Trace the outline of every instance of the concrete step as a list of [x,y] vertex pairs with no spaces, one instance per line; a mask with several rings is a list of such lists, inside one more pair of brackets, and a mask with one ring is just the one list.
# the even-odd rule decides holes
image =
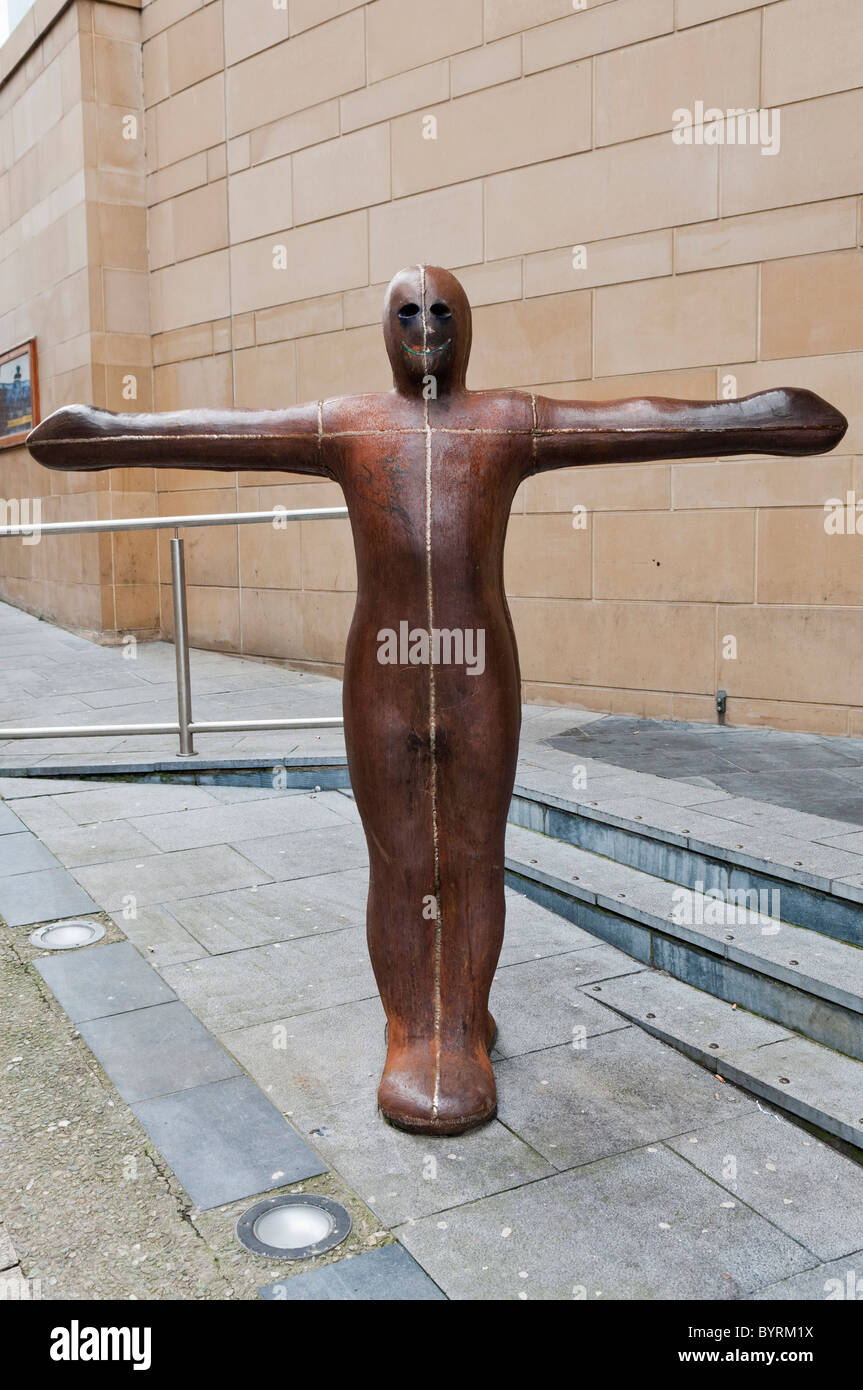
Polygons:
[[509,814],[510,822],[701,893],[716,889],[726,894],[731,890],[750,893],[774,918],[858,947],[863,947],[863,874],[859,874],[860,856],[841,848],[758,827],[732,823],[689,806],[632,797],[614,811],[558,791],[565,784],[562,776],[539,770],[531,781],[526,777],[517,782]]
[[[506,878],[511,887],[641,961],[716,997],[773,1021],[814,1042],[863,1063],[863,950],[775,917],[683,887],[677,883],[534,831],[510,825],[507,837]],[[857,1105],[863,1110],[863,1090]]]
[[652,969],[603,981],[600,996],[606,1006],[709,1069],[723,1081],[732,1082],[819,1129],[863,1151],[863,1064],[792,1033],[773,1041],[751,1044],[752,1016],[689,985]]

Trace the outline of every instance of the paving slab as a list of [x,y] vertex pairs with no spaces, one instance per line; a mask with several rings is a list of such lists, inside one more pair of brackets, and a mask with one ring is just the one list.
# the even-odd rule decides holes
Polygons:
[[237,844],[284,832],[295,833],[322,827],[340,826],[344,820],[314,795],[305,794],[299,797],[273,801],[222,805],[195,811],[178,811],[130,818],[130,824],[161,850],[181,850],[231,843]]
[[863,1168],[771,1111],[759,1109],[731,1121],[727,1121],[667,1140],[668,1145],[702,1172],[728,1188],[734,1194],[824,1261],[850,1254],[863,1247]]
[[[0,804],[0,836],[17,833],[21,831],[22,827],[21,821],[11,809],[4,804]],[[2,790],[0,790],[0,796],[2,796]]]
[[258,887],[176,901],[172,909],[177,920],[212,955],[363,924],[365,920],[368,874],[364,867],[307,878],[283,881]]
[[236,888],[248,887],[269,880],[270,876],[230,846],[212,846],[203,849],[182,851],[75,868],[74,877],[107,912],[121,909],[131,899],[138,908]]
[[0,879],[36,872],[45,869],[57,869],[57,861],[53,854],[29,831],[20,826],[18,831],[0,836]]
[[725,1085],[668,1046],[632,1027],[588,1037],[582,1047],[562,1046],[499,1062],[496,1067],[500,1119],[559,1169],[576,1166],[755,1108],[753,1101],[730,1085]]
[[719,1057],[748,1048],[755,1048],[791,1037],[789,1031],[781,1026],[746,1010],[732,1007],[726,1002],[654,969],[605,982],[602,1001],[611,1009],[619,1011],[625,1019],[638,1023],[647,1029],[670,1033],[679,1040],[706,1052],[714,1052]]
[[375,1089],[344,1100],[328,1112],[321,1110],[322,1119],[310,1129],[304,1123],[303,1133],[333,1169],[337,1171],[387,1227],[476,1200],[487,1194],[533,1182],[554,1172],[552,1165],[498,1120],[461,1136],[440,1138],[410,1134],[385,1123],[377,1108]]
[[156,968],[197,959],[206,954],[205,948],[181,925],[172,911],[164,907],[154,906],[141,909],[114,912],[112,919],[125,936],[136,946],[144,957]]
[[366,865],[369,861],[364,833],[359,827],[343,822],[336,826],[246,840],[241,841],[242,853],[268,876],[276,880],[307,877]]
[[60,862],[70,869],[90,865],[125,861],[133,857],[137,860],[158,853],[156,845],[125,821],[110,821],[102,824],[79,826],[70,823],[66,826],[51,827],[46,825],[38,826],[38,832],[43,841]]
[[802,1118],[807,1119],[859,1148],[863,1148],[863,1089],[861,1085],[861,1063],[800,1036],[759,1047],[726,1053],[722,1066],[731,1077],[738,1066],[752,1088]]
[[188,1009],[177,1000],[80,1023],[79,1031],[123,1098],[129,1104],[240,1075],[240,1068]]
[[732,1300],[762,1285],[798,1274],[814,1263],[813,1255],[758,1214],[662,1146],[636,1150],[398,1227],[398,1237],[450,1299],[459,1300]]
[[863,1301],[863,1248],[850,1256],[834,1261],[820,1264],[799,1274],[761,1288],[746,1295],[748,1301]]
[[0,914],[10,927],[28,926],[95,911],[97,905],[87,891],[72,878],[66,869],[59,866],[32,873],[20,874],[0,879]]
[[569,953],[576,950],[595,949],[597,945],[596,937],[556,914],[549,911],[508,886],[505,891],[506,912],[504,940],[499,962],[501,968],[525,961]]
[[57,953],[34,960],[35,967],[71,1020],[77,1023],[165,1003],[175,998],[174,992],[129,941]]
[[384,1010],[378,996],[222,1033],[222,1042],[281,1110],[305,1133],[321,1124],[332,1111],[362,1092],[376,1094],[386,1055]]
[[498,1025],[498,1036],[492,1056],[504,1058],[572,1042],[574,1037],[585,1038],[626,1026],[625,1022],[584,993],[583,987],[598,980],[643,969],[639,963],[608,946],[498,968],[491,991],[490,1006]]
[[204,1210],[294,1183],[327,1171],[325,1165],[248,1077],[240,1076],[134,1104],[132,1109],[196,1206]]
[[400,1244],[391,1244],[326,1266],[266,1285],[259,1290],[260,1298],[269,1301],[445,1301],[446,1296]]
[[216,1035],[260,1022],[310,1012],[350,1001],[372,997],[377,993],[362,927],[352,927],[318,936],[310,936],[167,967],[163,971],[164,979]]
[[175,785],[163,784],[122,783],[92,787],[85,791],[72,791],[63,793],[60,800],[61,808],[79,825],[112,820],[127,820],[133,817],[180,811],[186,809],[213,808],[217,804],[207,789],[191,784]]

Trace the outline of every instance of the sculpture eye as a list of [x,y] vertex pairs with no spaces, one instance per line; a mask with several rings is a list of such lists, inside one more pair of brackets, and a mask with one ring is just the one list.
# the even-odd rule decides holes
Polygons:
[[416,316],[420,313],[420,309],[418,305],[414,303],[407,303],[398,310],[398,317],[405,323]]
[[449,308],[444,302],[439,301],[431,305],[430,313],[434,316],[442,320],[446,320],[451,318],[451,312]]

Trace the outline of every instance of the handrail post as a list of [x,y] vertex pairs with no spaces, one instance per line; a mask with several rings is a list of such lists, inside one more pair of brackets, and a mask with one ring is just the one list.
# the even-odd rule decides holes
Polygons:
[[192,721],[191,687],[185,574],[184,543],[176,529],[174,536],[170,541],[175,653],[176,660],[179,733],[179,757],[196,756],[190,725]]

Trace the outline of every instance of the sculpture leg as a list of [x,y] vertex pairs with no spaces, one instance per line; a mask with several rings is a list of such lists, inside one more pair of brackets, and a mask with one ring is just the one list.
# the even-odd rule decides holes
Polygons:
[[[369,951],[388,1021],[387,1060],[377,1099],[384,1116],[402,1129],[432,1134],[455,1134],[489,1120],[496,1111],[496,1088],[488,1054],[496,1029],[488,1008],[489,993],[502,942],[504,922],[504,833],[517,751],[518,713],[517,686],[466,722],[461,698],[453,702],[459,716],[448,727],[446,692],[442,690],[433,764],[429,733],[422,732],[424,684],[407,672],[395,698],[369,697],[368,687],[347,673],[345,684],[345,718],[351,780],[369,845],[371,875],[367,919]],[[474,747],[473,740],[486,738],[493,729],[495,749]]]

